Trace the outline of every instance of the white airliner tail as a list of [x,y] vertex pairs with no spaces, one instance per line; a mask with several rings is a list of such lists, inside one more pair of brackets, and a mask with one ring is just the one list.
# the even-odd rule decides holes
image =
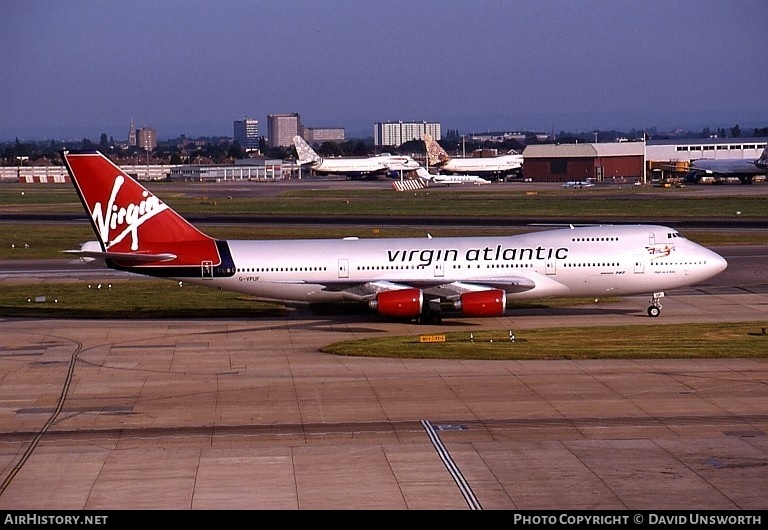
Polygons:
[[416,175],[417,175],[419,179],[423,180],[428,182],[433,180],[434,179],[434,175],[430,174],[427,169],[423,167],[419,167],[416,171]]
[[768,169],[768,143],[762,152],[760,157],[755,161],[755,165],[761,169]]
[[431,166],[438,166],[451,160],[450,156],[429,133],[422,135],[422,140],[424,141],[425,145],[428,163]]
[[302,137],[298,135],[293,137],[293,142],[297,152],[298,158],[298,164],[303,166],[306,165],[315,165],[320,163],[323,160]]

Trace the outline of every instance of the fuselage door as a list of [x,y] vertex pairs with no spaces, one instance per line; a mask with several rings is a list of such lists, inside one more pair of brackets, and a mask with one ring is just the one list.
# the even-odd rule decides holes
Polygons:
[[213,279],[213,265],[212,261],[201,261],[201,275],[202,279]]
[[555,275],[556,273],[556,261],[554,260],[547,260],[546,265],[546,274],[549,275]]
[[349,268],[348,259],[338,259],[338,278],[349,278]]
[[438,262],[434,264],[434,277],[438,277],[442,278],[444,275],[444,263],[442,262]]
[[635,255],[634,258],[634,273],[637,274],[643,274],[644,272],[644,256],[642,255]]

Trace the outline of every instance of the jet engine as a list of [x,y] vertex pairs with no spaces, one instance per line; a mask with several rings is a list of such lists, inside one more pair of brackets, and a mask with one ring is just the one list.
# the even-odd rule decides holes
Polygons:
[[418,316],[422,313],[423,305],[423,292],[419,289],[411,288],[391,291],[384,291],[379,293],[374,301],[369,302],[369,306],[380,314],[385,316],[398,317],[414,317]]
[[506,308],[506,293],[502,290],[495,289],[488,290],[468,292],[461,295],[460,299],[454,302],[454,308],[460,311],[465,315],[470,316],[480,317],[499,316],[503,314]]

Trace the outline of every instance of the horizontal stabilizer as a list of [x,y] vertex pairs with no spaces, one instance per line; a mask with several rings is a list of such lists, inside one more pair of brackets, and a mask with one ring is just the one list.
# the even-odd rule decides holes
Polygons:
[[64,253],[76,255],[82,258],[90,258],[102,260],[109,259],[119,261],[123,263],[142,263],[162,261],[170,261],[177,258],[176,254],[166,253],[155,254],[137,253],[107,252],[87,250],[65,250]]

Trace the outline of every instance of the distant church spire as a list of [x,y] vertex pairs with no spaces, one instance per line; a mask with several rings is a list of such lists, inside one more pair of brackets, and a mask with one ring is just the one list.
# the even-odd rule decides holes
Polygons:
[[131,116],[131,119],[129,129],[128,142],[129,146],[135,146],[137,145],[137,141],[136,130],[133,118]]

